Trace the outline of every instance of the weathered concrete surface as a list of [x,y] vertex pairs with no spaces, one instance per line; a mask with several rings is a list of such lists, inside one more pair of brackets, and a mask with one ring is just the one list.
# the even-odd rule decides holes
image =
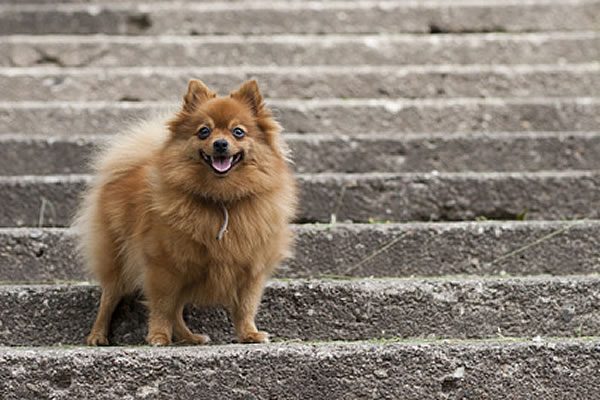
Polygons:
[[20,68],[0,69],[0,100],[7,101],[55,100],[80,101],[161,101],[180,98],[190,78],[198,77],[220,93],[227,93],[235,88],[236,83],[252,78],[259,80],[264,97],[275,98],[421,98],[486,97],[545,97],[595,96],[600,90],[600,63],[572,65],[512,66],[464,66],[372,67],[314,67],[194,68],[174,69],[174,67],[110,69],[99,68],[77,69]]
[[[82,162],[98,139],[85,134],[115,134],[127,120],[177,104],[189,75],[197,75],[223,91],[250,76],[258,77],[288,130],[300,172],[353,172],[472,171],[467,173],[391,174],[301,176],[304,209],[299,222],[339,220],[423,220],[553,218],[600,218],[600,173],[571,171],[528,174],[478,174],[474,171],[598,170],[600,106],[599,93],[600,2],[596,0],[517,0],[341,1],[264,1],[144,4],[137,0],[126,4],[67,6],[59,4],[0,6],[0,32],[105,32],[132,36],[3,36],[0,48],[0,74],[0,135],[0,175],[85,172]],[[279,270],[282,278],[341,276],[420,276],[409,280],[275,281],[268,286],[258,323],[278,340],[376,339],[370,343],[178,348],[88,349],[0,348],[0,398],[436,398],[597,398],[600,351],[599,339],[478,343],[389,344],[375,338],[494,338],[500,336],[564,336],[597,335],[600,327],[600,222],[524,222],[299,225],[297,255]],[[100,291],[95,286],[45,286],[5,285],[25,280],[85,279],[68,230],[0,229],[0,345],[81,344],[92,323]],[[0,178],[0,226],[66,224],[87,176]],[[121,304],[114,322],[113,344],[142,343],[147,313],[136,298]],[[217,344],[233,342],[231,324],[222,310],[189,310],[185,314],[194,330],[209,333]],[[163,34],[226,34],[222,36],[159,36]],[[520,33],[465,34],[474,31],[512,31]],[[440,33],[435,35],[389,33],[406,31]],[[578,32],[521,33],[547,29]],[[114,69],[123,66],[153,66],[146,69]],[[64,101],[108,101],[104,103],[60,103]],[[391,100],[400,98],[429,98],[415,101]],[[504,274],[530,277],[501,279]]]
[[142,66],[177,66],[200,67],[206,66],[277,65],[340,65],[341,59],[344,65],[469,64],[542,64],[596,62],[600,59],[600,32],[549,33],[442,35],[297,35],[247,37],[237,36],[190,37],[164,37],[46,36],[5,36],[0,43],[0,67],[49,65],[71,67]]
[[[86,4],[92,3],[97,4],[114,4],[115,0],[60,0],[61,4],[77,3]],[[128,3],[132,4],[159,3],[164,3],[166,0],[128,0]],[[41,4],[56,3],[56,0],[27,0],[26,4]],[[251,3],[256,0],[219,0],[220,3],[226,2],[247,3]],[[22,4],[21,0],[0,0],[0,4]],[[186,0],[183,2],[187,2],[210,3],[215,1],[213,0]],[[288,1],[292,2],[297,1],[305,1],[303,0],[279,0],[282,1]],[[324,2],[331,1],[336,1],[334,0],[311,0],[314,1],[320,1]],[[178,0],[180,4],[183,0]],[[439,0],[429,0],[432,1],[441,1]]]
[[[398,280],[302,281],[272,282],[268,284],[257,319],[257,326],[279,339],[328,340],[354,340],[385,337],[481,338],[503,336],[587,336],[596,334],[600,328],[600,279],[596,276],[548,277],[512,279],[461,279]],[[30,286],[8,285],[0,287],[0,345],[46,345],[82,343],[94,319],[101,291],[95,286],[37,285]],[[146,333],[146,310],[138,298],[124,301],[117,309],[112,326],[111,343],[129,344],[141,343]],[[230,342],[233,338],[231,323],[223,309],[189,309],[185,316],[192,330],[206,333],[217,343]]]
[[[372,221],[449,221],[482,219],[578,219],[583,218],[594,219],[600,217],[600,174],[592,171],[566,172],[512,173],[442,173],[420,174],[323,174],[299,176],[301,199],[297,222],[330,222],[334,214],[337,221],[367,222]],[[25,226],[67,226],[77,206],[80,194],[89,180],[87,175],[31,176],[0,177],[0,226],[10,227]]]
[[280,268],[278,276],[295,278],[317,277],[326,275],[367,277],[372,276],[432,276],[462,274],[481,275],[503,274],[522,275],[547,274],[559,275],[600,273],[600,226],[595,222],[486,222],[464,223],[376,224],[361,225],[343,224],[331,226],[316,225],[300,225],[295,228],[298,236],[295,257]]
[[8,283],[13,282],[83,280],[90,279],[85,271],[75,249],[75,239],[70,231],[63,229],[19,229],[7,228],[0,230],[0,281]]
[[[331,276],[380,277],[436,276],[445,275],[531,275],[542,274],[563,275],[600,273],[600,221],[557,222],[529,221],[525,222],[500,222],[377,224],[295,225],[294,229],[297,235],[295,255],[278,269],[277,276],[284,278],[302,278]],[[0,228],[0,282],[44,282],[82,280],[90,279],[76,254],[73,233],[64,229],[26,229]]]
[[[67,4],[74,3],[87,4],[91,3],[98,4],[115,4],[115,0],[60,0],[60,4]],[[160,3],[165,3],[165,0],[128,0],[127,2],[131,4]],[[170,3],[184,3],[188,2],[193,3],[195,2],[200,3],[214,3],[214,0],[175,0]],[[56,0],[27,0],[25,4],[39,4],[56,3]],[[219,3],[235,2],[236,3],[251,3],[256,0],[218,0]],[[15,5],[25,3],[20,0],[0,0],[0,4],[10,4]],[[314,2],[322,2],[335,1],[337,0],[311,0]],[[280,1],[297,2],[305,1],[303,0],[278,0]],[[440,0],[429,0],[432,1],[442,1]]]
[[105,138],[89,136],[89,138],[73,136],[59,136],[49,137],[44,135],[29,137],[17,134],[0,136],[0,176],[29,174],[33,175],[64,174],[90,172],[88,167],[91,155],[96,151]]
[[[410,134],[399,136],[371,134],[351,135],[329,134],[284,134],[293,154],[293,169],[299,173],[344,172],[354,173],[377,172],[492,172],[564,170],[589,170],[600,169],[600,132],[511,132],[507,133],[427,134]],[[6,134],[0,136],[0,175],[37,175],[87,173],[90,157],[107,136],[103,135],[60,136]]]
[[530,219],[560,219],[595,218],[599,215],[600,199],[600,176],[592,172],[542,172],[538,173],[448,173],[387,175],[381,174],[358,175],[328,174],[317,175],[301,180],[302,196],[300,221],[328,221],[334,213],[339,221],[349,220],[360,222],[372,220],[409,221],[470,220],[482,217],[489,219],[517,219],[520,215]]
[[260,1],[240,3],[202,4],[167,3],[142,6],[125,4],[97,5],[93,6],[72,4],[54,5],[0,5],[0,34],[89,34],[94,33],[140,35],[162,35],[258,34],[307,33],[316,34],[339,33],[441,33],[561,31],[600,30],[600,2],[595,0],[553,1],[534,0],[526,2],[495,0],[436,2],[423,3],[363,0],[359,2],[319,2]]
[[[546,98],[504,99],[488,98],[395,100],[379,99],[353,99],[273,100],[269,102],[279,120],[287,131],[294,132],[360,134],[366,132],[398,134],[420,132],[542,131],[594,131],[600,126],[600,97],[579,97],[575,98]],[[0,134],[13,133],[54,135],[59,134],[104,134],[122,131],[126,125],[142,118],[172,113],[179,107],[177,103],[151,102],[0,102]]]
[[418,400],[448,398],[524,399],[595,398],[600,381],[597,371],[600,366],[600,346],[596,338],[584,340],[563,340],[546,342],[519,341],[430,343],[426,344],[377,343],[290,344],[213,346],[198,348],[144,348],[68,349],[0,348],[0,361],[4,367],[0,371],[0,388],[6,400],[51,398],[58,399],[168,398],[187,399],[235,399],[262,398],[295,399],[368,398],[387,399],[398,398]]
[[31,177],[18,177],[12,178],[0,177],[0,203],[2,207],[0,211],[0,221],[4,220],[4,225],[0,222],[0,226],[65,226],[70,224],[81,195],[89,178],[77,175],[67,176]]

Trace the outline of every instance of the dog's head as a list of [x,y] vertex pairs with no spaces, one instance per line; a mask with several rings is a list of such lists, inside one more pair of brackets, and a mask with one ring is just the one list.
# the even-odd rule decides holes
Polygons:
[[193,79],[189,84],[182,108],[169,123],[171,135],[162,154],[162,172],[167,181],[195,194],[216,200],[230,201],[271,189],[277,185],[280,172],[287,167],[285,156],[285,149],[280,141],[280,126],[273,118],[269,109],[265,106],[256,81],[247,81],[237,90],[225,97],[219,97],[203,83]]

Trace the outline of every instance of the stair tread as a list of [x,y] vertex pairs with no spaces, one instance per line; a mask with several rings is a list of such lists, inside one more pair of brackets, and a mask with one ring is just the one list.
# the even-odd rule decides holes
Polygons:
[[[268,103],[275,109],[275,114],[286,130],[301,133],[305,132],[320,133],[330,132],[353,133],[362,133],[366,130],[392,134],[423,132],[539,131],[581,131],[597,129],[600,123],[600,97],[572,97],[566,98],[472,98],[401,100],[377,99],[313,99],[309,100],[287,99],[272,100]],[[178,108],[179,102],[71,102],[59,101],[45,102],[25,101],[21,102],[0,102],[0,134],[19,132],[42,134],[55,134],[60,131],[93,134],[122,131],[129,121],[134,121],[144,116],[172,112]]]
[[[585,221],[505,221],[385,224],[350,224],[320,225],[304,224],[292,226],[297,236],[294,256],[278,269],[277,276],[292,278],[339,276],[373,277],[429,276],[463,274],[502,275],[528,275],[545,274],[562,275],[600,273],[600,221]],[[86,280],[88,277],[75,250],[74,234],[70,229],[52,228],[0,228],[0,282],[31,281]]]
[[373,396],[379,398],[438,399],[443,396],[465,394],[479,398],[550,399],[562,397],[593,398],[600,383],[596,370],[600,367],[598,359],[598,338],[583,339],[529,340],[510,341],[431,343],[424,344],[367,342],[351,343],[239,345],[196,347],[144,348],[0,348],[0,362],[12,373],[0,382],[0,388],[4,393],[63,396],[66,392],[70,398],[88,398],[93,391],[95,398],[112,398],[131,392],[153,397],[166,393],[177,398],[238,398],[247,397],[324,399],[350,397],[362,398]]
[[[274,1],[195,3],[164,2],[144,5],[125,3],[87,5],[83,4],[51,4],[0,5],[0,34],[34,33],[39,34],[111,34],[150,35],[173,34],[205,35],[218,34],[335,33],[375,33],[398,32],[425,33],[455,32],[462,33],[495,31],[518,32],[561,30],[598,30],[598,25],[594,16],[600,10],[600,4],[593,0],[531,0],[527,1],[473,0],[455,0],[447,4],[438,1],[422,2],[407,2],[362,0],[358,1],[304,2]],[[201,27],[197,21],[202,21]]]
[[361,98],[430,98],[483,97],[552,97],[595,96],[600,88],[600,63],[584,64],[495,66],[475,65],[406,66],[302,67],[190,68],[92,68],[78,69],[18,68],[0,69],[1,100],[10,101],[52,100],[113,101],[128,100],[140,101],[174,99],[179,100],[190,77],[200,77],[208,86],[221,93],[226,93],[232,89],[232,82],[242,81],[251,77],[259,80],[263,96],[275,98],[317,98],[322,97]]
[[[509,278],[489,277],[406,279],[296,280],[272,281],[267,285],[256,324],[279,339],[324,340],[351,340],[385,337],[489,338],[498,336],[592,336],[600,327],[600,315],[595,312],[600,291],[600,275],[562,277],[545,276]],[[91,285],[63,285],[0,285],[0,321],[5,328],[0,334],[0,344],[28,345],[80,344],[92,322],[99,299],[100,289]],[[145,332],[146,310],[135,297],[121,303],[113,319],[113,343],[125,344],[142,343]],[[214,342],[225,343],[232,341],[231,324],[222,309],[189,309],[186,318],[192,330],[209,334]]]
[[[332,133],[316,134],[303,134],[283,133],[292,152],[293,168],[297,173],[345,172],[350,173],[390,172],[398,173],[415,172],[506,172],[556,170],[600,170],[600,132],[505,132],[501,133],[459,133],[388,135],[378,133],[349,135]],[[88,173],[89,158],[110,135],[60,135],[6,134],[0,136],[0,176],[45,175],[78,173]]]
[[[31,66],[39,64],[76,67],[87,66],[137,66],[141,65],[202,67],[253,65],[264,66],[277,65],[354,65],[455,64],[515,64],[540,63],[595,62],[600,58],[600,32],[580,31],[574,32],[523,33],[519,34],[497,33],[458,35],[286,35],[248,36],[233,35],[218,36],[145,36],[51,35],[43,36],[13,35],[3,37],[0,43],[0,66]],[[239,54],[235,59],[229,54]]]
[[[445,221],[487,219],[564,219],[597,218],[600,214],[600,171],[543,171],[542,172],[484,173],[467,172],[457,173],[376,173],[354,174],[335,173],[303,174],[298,175],[301,197],[297,222],[311,222],[352,221],[357,222],[380,221],[402,222],[417,221]],[[0,177],[0,203],[4,205],[0,212],[0,226],[65,226],[69,224],[82,192],[90,179],[90,175],[53,175],[49,176],[22,176]]]

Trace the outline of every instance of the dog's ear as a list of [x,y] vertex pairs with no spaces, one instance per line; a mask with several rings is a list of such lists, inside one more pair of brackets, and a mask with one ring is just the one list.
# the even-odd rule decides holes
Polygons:
[[184,97],[183,111],[192,112],[201,104],[206,101],[216,97],[216,93],[209,89],[202,81],[198,80],[190,80],[188,85],[188,89],[186,94]]
[[264,109],[264,104],[262,96],[259,89],[258,84],[256,80],[251,80],[244,82],[238,90],[231,93],[230,96],[235,99],[239,100],[245,103],[250,107],[252,111],[255,116],[259,115]]

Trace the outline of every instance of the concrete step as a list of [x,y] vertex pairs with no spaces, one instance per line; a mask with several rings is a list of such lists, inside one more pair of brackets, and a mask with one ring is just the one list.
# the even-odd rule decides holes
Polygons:
[[[532,173],[442,173],[420,174],[416,173],[396,174],[382,173],[360,174],[335,174],[299,175],[301,198],[298,222],[328,222],[332,220],[361,222],[376,221],[447,221],[479,219],[483,218],[508,220],[521,219],[557,219],[600,218],[600,173],[584,171],[548,172]],[[0,177],[0,226],[8,227],[25,226],[67,226],[78,203],[80,195],[89,179],[89,175],[53,175],[49,176],[32,176]]]
[[[188,3],[232,3],[243,4],[254,3],[256,0],[174,0],[169,2],[184,6]],[[0,0],[0,4],[15,5],[29,5],[51,3],[56,3],[58,2],[55,0]],[[87,4],[91,3],[109,5],[113,5],[118,2],[114,0],[61,0],[57,3],[65,4]],[[127,0],[126,3],[132,5],[150,3],[165,3],[165,0]],[[339,2],[339,0],[311,0],[312,3],[316,3]],[[278,0],[281,2],[288,2],[292,3],[297,2],[304,2],[307,0]],[[442,2],[445,0],[428,0],[429,3]],[[402,1],[409,2],[413,0],[395,0],[400,2]],[[351,2],[356,0],[345,0]]]
[[[169,3],[177,3],[183,6],[189,3],[230,3],[228,2],[237,3],[252,3],[256,0],[174,0]],[[36,4],[56,3],[56,0],[0,0],[0,4],[21,5],[25,4],[29,5]],[[111,5],[117,2],[114,0],[60,0],[59,4],[88,4],[93,3],[90,5],[100,4]],[[127,0],[127,4],[163,3],[166,1],[164,0]],[[313,2],[321,2],[336,1],[338,0],[310,0]],[[296,2],[301,2],[306,0],[279,0],[281,1]],[[443,1],[441,0],[427,0],[430,1]],[[399,0],[402,1],[411,1],[409,0]]]
[[[177,3],[183,6],[187,3],[226,3],[230,2],[237,3],[252,3],[256,0],[174,0],[169,3]],[[56,3],[56,0],[0,0],[0,4],[9,4],[13,5],[24,4],[30,5],[35,4]],[[115,4],[116,0],[59,0],[61,4],[81,3],[82,4],[104,4],[108,5]],[[164,0],[127,0],[127,4],[163,3],[166,1]],[[338,1],[336,0],[310,0],[314,3],[317,2],[321,2]],[[306,0],[281,0],[279,1],[298,2],[302,2]],[[431,2],[438,1],[444,1],[442,0],[427,0]],[[399,0],[402,1],[411,1],[409,0]]]
[[204,67],[209,66],[274,65],[283,66],[318,65],[391,65],[422,64],[542,64],[597,62],[600,58],[600,32],[546,32],[544,33],[446,35],[299,35],[227,36],[188,37],[180,36],[138,37],[84,36],[6,36],[0,42],[0,67],[51,65],[63,67],[172,66]]
[[[283,278],[301,278],[345,276],[366,277],[396,277],[458,275],[533,275],[542,274],[563,275],[600,273],[600,221],[577,221],[573,222],[547,221],[506,222],[484,221],[480,222],[385,224],[351,224],[317,225],[306,224],[293,226],[297,236],[294,258],[288,260],[278,269],[277,276]],[[39,282],[78,281],[90,279],[76,254],[73,232],[67,229],[53,228],[39,229],[17,228],[2,228],[0,232],[0,282]]]
[[[507,336],[586,336],[596,334],[600,328],[600,315],[597,311],[600,298],[600,278],[595,276],[490,279],[480,277],[464,279],[448,278],[421,280],[384,279],[357,280],[272,281],[267,286],[257,318],[257,326],[278,339],[323,340],[357,340],[373,338],[488,338]],[[2,285],[0,289],[0,345],[62,345],[83,343],[95,317],[100,295],[99,287],[88,285]],[[146,310],[137,296],[122,301],[113,318],[111,344],[141,344],[146,333]],[[208,334],[216,344],[233,341],[232,325],[225,311],[219,308],[191,308],[184,313],[191,330]]]
[[447,398],[474,398],[527,400],[533,398],[544,400],[563,398],[595,398],[600,381],[596,372],[600,367],[598,355],[600,339],[593,337],[581,339],[458,341],[433,341],[397,342],[375,341],[344,343],[315,343],[211,346],[199,348],[177,347],[162,349],[146,347],[124,348],[0,348],[0,360],[6,371],[6,377],[0,381],[0,391],[8,395],[7,400],[49,398],[89,399],[92,392],[97,399],[127,398],[124,394],[135,394],[136,398],[218,399],[267,398],[287,399],[302,398],[320,400],[335,398],[398,398],[420,400]]
[[[367,99],[356,99],[272,100],[268,103],[274,108],[276,116],[287,131],[295,132],[360,134],[366,132],[390,133],[437,132],[528,131],[593,131],[600,127],[600,97],[580,97],[576,98],[530,98],[526,99],[504,98],[481,99],[477,98],[401,100]],[[75,134],[104,134],[122,131],[127,124],[142,117],[173,112],[180,106],[176,103],[152,102],[0,102],[0,134],[17,133],[54,135],[67,132]]]
[[198,77],[220,93],[229,93],[233,88],[232,83],[254,78],[260,82],[264,96],[276,98],[430,98],[479,97],[558,97],[593,96],[600,92],[600,63],[582,64],[519,66],[488,66],[484,65],[464,66],[457,65],[400,67],[396,66],[310,67],[265,67],[175,68],[171,67],[151,68],[87,68],[83,69],[63,68],[0,68],[0,101],[42,101],[46,100],[81,101],[152,101],[179,100],[190,77]]
[[270,1],[203,3],[160,3],[144,5],[123,3],[89,5],[85,4],[62,4],[0,5],[0,34],[107,34],[152,35],[171,34],[186,35],[237,34],[241,35],[295,33],[301,34],[348,33],[444,33],[557,31],[600,30],[600,3],[596,0],[530,0],[526,2],[498,0],[456,0],[449,3],[431,2],[424,3],[364,0],[360,1],[310,2]]
[[[292,150],[295,170],[300,173],[343,172],[354,173],[377,172],[428,172],[432,171],[449,172],[506,172],[554,170],[585,170],[600,169],[600,132],[525,132],[521,133],[458,134],[413,134],[397,137],[375,134],[349,135],[327,134],[285,134],[287,142]],[[0,175],[45,175],[89,172],[88,161],[98,146],[106,140],[106,136],[58,136],[5,134],[0,136]]]

